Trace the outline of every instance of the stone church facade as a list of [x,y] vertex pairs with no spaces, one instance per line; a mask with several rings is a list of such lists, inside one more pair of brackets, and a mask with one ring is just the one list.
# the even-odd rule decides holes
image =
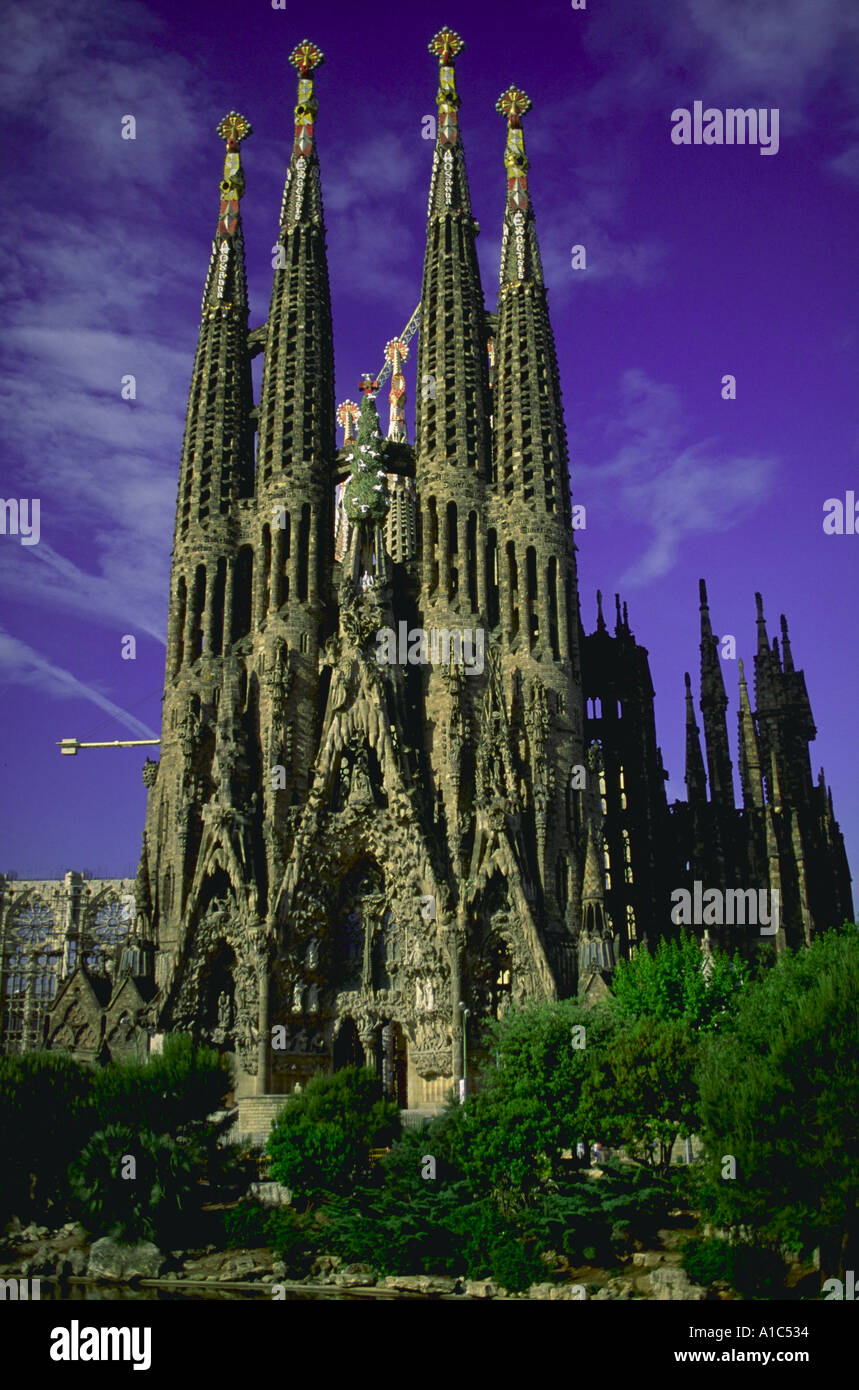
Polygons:
[[[250,328],[240,205],[244,187],[240,148],[252,129],[235,111],[220,124],[226,155],[181,459],[170,593],[161,758],[145,766],[148,806],[123,978],[134,982],[137,1027],[156,1033],[187,1029],[235,1057],[238,1105],[261,1111],[315,1073],[359,1061],[375,1068],[402,1109],[431,1111],[467,1073],[479,1077],[483,1022],[523,999],[600,995],[617,960],[671,930],[670,892],[693,882],[779,890],[783,914],[767,950],[798,942],[852,913],[849,871],[825,783],[812,783],[807,744],[815,734],[802,673],[794,670],[786,633],[770,646],[760,604],[754,714],[743,680],[739,716],[742,810],[735,809],[721,665],[702,583],[701,701],[708,763],[705,770],[690,690],[686,803],[667,804],[648,662],[618,599],[612,634],[599,604],[596,631],[581,626],[566,436],[523,139],[528,96],[513,86],[500,96],[499,191],[505,198],[497,312],[487,312],[478,267],[454,70],[461,39],[444,29],[429,44],[438,64],[437,121],[420,304],[414,442],[406,438],[403,370],[409,335],[387,343],[390,415],[384,434],[377,412],[380,382],[364,377],[360,403],[335,404],[333,342],[316,124],[319,50],[306,40],[290,55],[299,77],[293,141],[281,207],[268,319]],[[78,975],[78,1014],[93,1013],[80,962],[61,988],[45,1027],[48,1044],[69,1046],[70,984]],[[701,940],[760,948],[759,932],[713,925]],[[250,361],[263,355],[262,390],[254,400]]]

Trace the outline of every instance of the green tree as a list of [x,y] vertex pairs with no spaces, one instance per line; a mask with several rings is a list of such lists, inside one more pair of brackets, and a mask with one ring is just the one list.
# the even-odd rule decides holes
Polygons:
[[665,1021],[646,1015],[617,1033],[602,1050],[593,1054],[582,1094],[581,1119],[587,1130],[612,1144],[623,1145],[634,1156],[664,1174],[668,1171],[672,1147],[678,1136],[691,1134],[696,1126],[698,1093],[695,1076],[699,1044],[686,1020]]
[[[809,1253],[818,1245],[821,1252],[821,1279],[844,1276],[845,1264],[856,1265],[859,1217],[859,929],[851,924],[825,933],[807,948],[783,953],[765,977],[746,991],[734,1026],[707,1049],[700,1068],[702,1135],[706,1146],[705,1190],[714,1218],[730,1226],[744,1225],[756,1230],[759,1241]],[[735,1159],[736,1176],[731,1178],[728,1157]]]
[[181,1218],[198,1183],[202,1154],[192,1142],[178,1143],[167,1134],[156,1135],[149,1130],[113,1125],[94,1133],[70,1167],[69,1180],[73,1203],[84,1225],[95,1235],[109,1235],[132,1242],[143,1238],[166,1244],[181,1244]]
[[624,1020],[649,1017],[664,1021],[685,1020],[695,1029],[703,1031],[720,1030],[736,1011],[743,991],[749,981],[749,968],[736,952],[732,955],[714,949],[706,971],[699,942],[692,936],[684,935],[678,940],[662,940],[653,952],[639,950],[631,960],[618,962],[612,981],[613,998],[612,1005],[618,1016]]
[[601,1007],[587,1009],[574,1000],[532,1002],[511,1010],[502,1020],[488,1024],[484,1042],[495,1063],[484,1072],[482,1091],[464,1105],[457,1150],[452,1155],[477,1190],[492,1191],[504,1210],[510,1211],[523,1202],[531,1202],[547,1180],[560,1177],[564,1153],[574,1153],[577,1140],[583,1133],[579,1115],[579,1103],[591,1055],[605,1045],[615,1026],[609,1011]]
[[299,1095],[288,1098],[273,1127],[268,1142],[273,1177],[307,1200],[328,1193],[346,1193],[369,1174],[369,1148],[394,1136],[399,1132],[399,1113],[396,1104],[383,1098],[381,1084],[375,1073],[367,1069],[346,1068],[332,1075],[313,1078]]
[[0,1058],[0,1199],[3,1216],[46,1215],[61,1208],[66,1194],[66,1170],[91,1130],[91,1103],[95,1072],[62,1053],[38,1052]]

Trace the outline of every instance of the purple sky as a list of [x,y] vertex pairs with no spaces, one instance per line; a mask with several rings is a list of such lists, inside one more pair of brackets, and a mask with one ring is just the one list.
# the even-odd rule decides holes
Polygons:
[[[213,130],[231,107],[250,118],[255,132],[242,151],[248,186],[243,205],[253,326],[265,319],[282,182],[291,142],[296,76],[285,60],[297,40],[313,38],[328,60],[317,76],[318,130],[332,285],[338,401],[356,395],[358,373],[381,367],[385,342],[400,331],[419,298],[431,143],[422,138],[422,117],[435,111],[436,64],[425,46],[445,23],[461,32],[467,47],[457,63],[463,131],[487,307],[495,309],[504,185],[504,123],[493,104],[509,82],[523,86],[535,105],[525,124],[531,183],[561,370],[575,501],[587,506],[587,530],[577,537],[585,627],[594,627],[596,589],[623,591],[636,637],[649,651],[670,799],[683,796],[683,670],[698,671],[697,578],[707,577],[715,632],[735,634],[740,657],[754,656],[754,590],[763,592],[771,637],[787,613],[796,665],[804,668],[818,730],[811,765],[825,766],[852,863],[859,864],[859,765],[854,726],[859,657],[854,615],[859,536],[823,534],[823,501],[859,487],[857,460],[857,195],[859,191],[859,10],[846,0],[681,0],[666,7],[629,0],[590,0],[583,12],[560,0],[472,0],[370,9],[341,1],[275,10],[264,0],[237,7],[222,0],[111,4],[105,0],[19,1],[4,11],[1,65],[8,189],[0,495],[41,498],[40,544],[0,535],[1,871],[51,878],[74,866],[117,877],[135,872],[145,805],[141,750],[59,756],[56,739],[146,737],[159,733],[170,551],[183,421],[209,250],[216,225],[223,146]],[[780,149],[672,144],[672,109],[705,106],[779,108]],[[732,740],[736,729],[736,662],[724,662]],[[137,401],[120,400],[123,374],[137,377]],[[122,635],[137,636],[137,660],[121,660]],[[587,270],[571,269],[572,245],[585,244]],[[136,116],[137,140],[120,139],[123,115]],[[721,399],[721,378],[736,375],[737,400]]]

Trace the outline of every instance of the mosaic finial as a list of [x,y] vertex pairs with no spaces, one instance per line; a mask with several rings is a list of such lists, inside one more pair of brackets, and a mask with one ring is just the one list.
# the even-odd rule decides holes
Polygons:
[[344,430],[343,448],[355,440],[355,429],[360,413],[359,406],[351,400],[347,399],[336,408],[336,421]]
[[407,343],[400,337],[389,341],[385,347],[385,356],[392,369],[391,385],[389,395],[389,418],[388,439],[397,442],[406,442],[405,408],[406,387],[401,365],[408,359],[409,351]]
[[314,43],[306,39],[298,44],[290,54],[288,60],[296,69],[301,77],[308,77],[314,69],[322,65],[325,61],[323,53]]
[[245,117],[235,111],[230,111],[217,126],[217,135],[227,143],[222,180],[220,184],[221,196],[218,227],[218,235],[233,237],[236,231],[239,217],[239,201],[243,194],[245,186],[240,157],[240,144],[253,133],[250,123]]
[[525,92],[514,86],[510,86],[501,95],[496,103],[496,110],[507,118],[509,126],[517,129],[521,123],[521,118],[532,109],[532,103]]
[[453,60],[465,47],[464,41],[459,34],[449,28],[445,27],[436,33],[428,45],[429,51],[438,57],[442,66],[450,66]]

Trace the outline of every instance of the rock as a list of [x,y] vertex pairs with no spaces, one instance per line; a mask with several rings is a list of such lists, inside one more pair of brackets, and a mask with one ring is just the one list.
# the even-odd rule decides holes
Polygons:
[[634,1267],[649,1269],[653,1269],[664,1263],[664,1255],[660,1252],[646,1251],[633,1254],[632,1259],[632,1263]]
[[466,1280],[465,1285],[465,1295],[468,1297],[487,1299],[498,1297],[500,1291],[498,1285],[488,1278],[483,1280]]
[[110,1238],[102,1238],[91,1246],[87,1271],[89,1277],[100,1280],[130,1282],[137,1279],[158,1277],[164,1264],[164,1256],[152,1242],[140,1242],[134,1245],[124,1245]]
[[586,1297],[586,1291],[583,1285],[571,1284],[540,1283],[531,1286],[527,1293],[527,1297],[532,1300],[565,1301],[584,1301]]
[[77,1248],[69,1251],[67,1255],[70,1276],[77,1278],[83,1277],[87,1273],[88,1259],[88,1255],[85,1250]]
[[281,1260],[274,1260],[271,1269],[271,1275],[276,1279],[284,1279],[287,1274],[287,1265]]
[[706,1291],[703,1287],[692,1284],[685,1270],[676,1266],[664,1266],[653,1270],[649,1276],[649,1280],[653,1298],[657,1301],[703,1301],[706,1297]]
[[274,1208],[291,1205],[292,1193],[285,1185],[274,1182],[255,1182],[250,1184],[246,1194],[248,1198],[267,1208]]
[[[340,1257],[322,1254],[316,1257],[311,1267],[310,1281],[333,1282],[337,1271],[342,1266]],[[287,1272],[284,1266],[284,1274]]]
[[340,1287],[373,1287],[377,1282],[377,1275],[370,1265],[361,1262],[347,1265],[337,1273],[335,1281]]
[[419,1275],[410,1276],[388,1276],[382,1280],[380,1286],[397,1291],[422,1293],[423,1294],[452,1294],[456,1291],[457,1281],[453,1278],[445,1276]]
[[36,1276],[53,1274],[57,1258],[56,1254],[47,1244],[39,1243],[32,1255],[22,1262],[21,1269],[24,1276]]

